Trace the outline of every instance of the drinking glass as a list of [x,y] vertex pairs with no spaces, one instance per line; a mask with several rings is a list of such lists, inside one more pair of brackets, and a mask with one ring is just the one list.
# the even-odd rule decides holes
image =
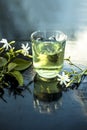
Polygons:
[[31,34],[32,47],[33,63],[34,69],[38,74],[40,76],[44,78],[47,78],[48,79],[56,77],[58,73],[62,70],[63,67],[64,57],[65,46],[67,37],[63,32],[59,31],[36,31]]

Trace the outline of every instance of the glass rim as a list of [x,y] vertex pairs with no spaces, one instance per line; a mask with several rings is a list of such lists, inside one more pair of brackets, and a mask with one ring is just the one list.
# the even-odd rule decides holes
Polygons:
[[67,36],[63,31],[57,30],[53,30],[47,29],[49,30],[37,30],[31,33],[31,40],[34,40],[34,36],[37,34],[41,33],[45,34],[50,33],[60,34],[58,35],[62,34],[63,36],[63,40],[60,41],[66,41],[67,40]]

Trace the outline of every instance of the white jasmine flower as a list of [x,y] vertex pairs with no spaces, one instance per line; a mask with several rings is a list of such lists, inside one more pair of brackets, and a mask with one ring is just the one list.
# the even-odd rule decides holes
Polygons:
[[29,52],[30,46],[29,48],[28,43],[25,44],[27,45],[22,44],[21,49],[22,47],[22,52],[24,55],[25,56],[29,54]]
[[67,84],[70,80],[68,75],[65,74],[65,72],[62,72],[62,75],[58,74],[57,73],[58,78],[58,82],[59,80],[61,85],[63,84],[67,86]]
[[7,39],[2,39],[0,42],[1,43],[5,44],[3,45],[3,49],[4,47],[7,51],[10,47],[11,49],[11,45],[8,43]]

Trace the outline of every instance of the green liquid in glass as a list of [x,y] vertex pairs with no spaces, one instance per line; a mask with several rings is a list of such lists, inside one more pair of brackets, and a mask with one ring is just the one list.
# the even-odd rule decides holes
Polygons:
[[56,42],[51,41],[43,42],[45,41],[41,42],[43,41],[39,41],[37,42],[32,44],[33,56],[33,65],[35,69],[36,72],[41,76],[45,78],[52,78],[56,77],[57,73],[60,72],[63,66],[64,54],[65,46],[65,42],[61,43],[54,41]]

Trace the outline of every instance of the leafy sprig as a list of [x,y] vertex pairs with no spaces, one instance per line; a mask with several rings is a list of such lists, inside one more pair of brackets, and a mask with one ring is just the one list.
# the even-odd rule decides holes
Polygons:
[[[25,58],[24,57],[26,57],[30,59],[31,58],[33,57],[29,54],[29,50],[30,48],[28,43],[25,44],[27,45],[23,44],[22,44],[21,48],[17,50],[16,51],[15,46],[12,45],[16,42],[14,41],[8,42],[7,39],[2,39],[0,42],[0,87],[5,85],[9,86],[9,82],[13,83],[12,82],[11,80],[14,79],[12,78],[16,79],[17,82],[19,86],[23,86],[24,82],[23,75],[22,76],[22,71],[26,69],[31,66],[32,62],[29,60],[25,60]],[[7,77],[8,77],[10,76],[9,80],[7,81],[6,82]],[[22,58],[18,58],[21,56],[19,55],[23,55],[23,57]]]
[[75,86],[73,87],[77,86],[78,87],[82,82],[85,77],[86,75],[87,77],[87,68],[83,69],[80,67],[78,67],[80,66],[75,64],[70,60],[70,56],[69,58],[64,59],[70,66],[70,70],[69,71],[65,70],[64,69],[61,76],[61,74],[59,75],[58,73],[58,80],[61,82],[59,83],[66,87],[70,87]]

